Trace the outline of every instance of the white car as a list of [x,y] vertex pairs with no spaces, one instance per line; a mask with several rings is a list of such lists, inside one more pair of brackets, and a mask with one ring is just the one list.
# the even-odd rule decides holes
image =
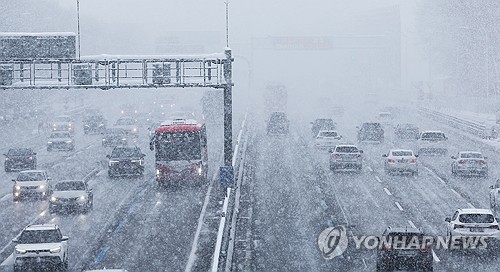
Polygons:
[[66,115],[61,115],[56,117],[55,117],[52,123],[52,130],[55,131],[67,131],[73,133],[74,131],[74,126],[75,126],[74,122],[70,116]]
[[483,156],[481,152],[469,151],[462,151],[457,154],[457,156],[452,156],[453,161],[451,167],[451,171],[453,176],[460,175],[479,175],[484,177],[488,177],[488,165],[486,160],[487,158]]
[[451,218],[447,217],[445,220],[447,223],[447,235],[448,241],[454,241],[459,243],[464,241],[463,239],[470,237],[485,237],[489,239],[493,239],[492,241],[496,243],[500,238],[500,228],[498,223],[491,210],[489,209],[478,209],[471,208],[467,209],[457,209]]
[[12,241],[16,244],[13,255],[14,261],[14,271],[26,271],[32,268],[39,269],[44,269],[44,271],[48,271],[61,270],[66,271],[68,268],[68,237],[62,235],[58,226],[54,224],[44,224],[40,225],[31,225],[25,228],[18,237]]
[[392,113],[390,112],[379,112],[378,117],[378,121],[383,125],[388,126],[392,125],[394,118]]
[[50,198],[49,209],[49,213],[53,214],[62,211],[75,211],[87,213],[93,208],[93,194],[92,189],[89,188],[87,183],[82,180],[68,180],[66,181],[61,181],[54,185],[53,193]]
[[47,144],[47,151],[51,151],[55,149],[59,150],[63,150],[72,151],[75,149],[75,143],[74,139],[69,132],[65,131],[55,131],[51,133],[52,134],[48,137]]
[[490,208],[494,210],[499,210],[500,208],[500,179],[497,179],[494,185],[492,185],[489,187],[490,191]]
[[138,128],[136,120],[131,117],[122,117],[118,119],[114,125],[114,127],[126,129],[128,131],[129,135],[136,137],[138,136]]
[[315,139],[315,147],[319,149],[329,148],[335,146],[339,144],[339,140],[342,139],[342,136],[338,134],[338,132],[334,130],[320,130]]
[[21,171],[18,175],[16,179],[11,179],[14,183],[13,190],[13,200],[16,201],[23,197],[30,196],[38,196],[43,198],[47,198],[51,191],[51,185],[49,182],[51,179],[45,170],[29,170],[27,171]]
[[356,146],[351,144],[340,144],[329,149],[330,157],[330,170],[335,171],[339,169],[345,170],[347,169],[361,171],[362,169],[362,155],[363,151]]
[[448,139],[444,132],[440,131],[423,131],[420,135],[418,142],[419,154],[445,154],[448,152],[447,141]]
[[408,172],[415,176],[418,175],[418,163],[417,159],[418,155],[414,154],[413,150],[396,149],[392,149],[387,154],[383,154],[382,157],[385,158],[384,169],[386,174],[391,174],[395,172],[403,173]]

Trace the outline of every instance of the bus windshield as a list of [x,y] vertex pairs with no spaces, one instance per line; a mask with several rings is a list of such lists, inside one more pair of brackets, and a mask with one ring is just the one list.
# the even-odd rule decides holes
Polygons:
[[168,161],[191,160],[196,160],[201,159],[201,154],[200,137],[199,132],[172,132],[170,133],[162,133],[156,134],[156,142],[155,146],[156,150],[156,160]]

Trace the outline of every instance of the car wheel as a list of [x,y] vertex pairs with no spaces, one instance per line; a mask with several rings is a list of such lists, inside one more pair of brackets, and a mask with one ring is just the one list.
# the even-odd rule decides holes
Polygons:
[[432,272],[433,271],[433,267],[432,264],[430,265],[424,265],[422,269],[422,271],[428,272]]
[[413,176],[418,176],[419,175],[418,170],[413,172]]
[[5,167],[5,172],[11,172],[11,170],[7,167]]
[[17,202],[21,199],[18,197],[14,197],[13,195],[13,202]]
[[50,151],[48,152],[52,151],[52,148],[51,147],[47,147],[47,151]]
[[336,170],[335,166],[331,165],[330,166],[330,170],[334,172]]

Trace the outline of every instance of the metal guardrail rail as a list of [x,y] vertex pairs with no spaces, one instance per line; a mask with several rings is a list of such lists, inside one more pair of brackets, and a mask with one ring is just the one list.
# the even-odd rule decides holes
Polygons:
[[463,119],[447,114],[437,111],[422,107],[419,107],[419,112],[423,115],[441,123],[457,128],[484,139],[495,139],[499,137],[498,133],[500,129],[498,125],[490,125],[471,121]]

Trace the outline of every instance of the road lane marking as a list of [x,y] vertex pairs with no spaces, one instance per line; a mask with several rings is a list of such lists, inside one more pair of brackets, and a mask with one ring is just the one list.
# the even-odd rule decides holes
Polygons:
[[373,172],[373,169],[369,166],[366,168],[371,172]]
[[87,150],[91,148],[93,146],[91,145],[90,145],[86,147]]
[[474,205],[473,205],[469,202],[467,202],[467,205],[471,208],[475,209]]
[[397,202],[395,202],[395,204],[401,212],[402,210],[403,212],[403,209],[401,205]]
[[6,201],[9,197],[11,194],[9,193],[7,194],[0,199],[0,202]]
[[375,176],[375,179],[380,183],[382,183],[381,179],[377,176]]
[[410,220],[408,220],[409,225],[413,228],[416,228],[415,224]]
[[387,188],[383,188],[387,195],[392,196],[392,194]]
[[452,188],[450,190],[456,195],[461,198],[463,198],[457,191]]
[[443,184],[446,184],[444,180],[441,178],[434,172],[429,168],[427,167],[425,167],[426,170],[430,172],[432,176],[433,176],[437,179]]
[[98,255],[95,261],[95,264],[98,265],[104,260],[106,254],[110,247],[107,245],[105,245]]
[[435,262],[440,262],[440,260],[434,251],[435,250],[430,250],[432,251],[432,255]]
[[8,265],[13,265],[14,261],[13,253],[11,253],[0,265],[0,267],[6,267]]
[[321,200],[320,203],[324,211],[325,209],[325,212],[328,208],[328,206],[325,200]]

